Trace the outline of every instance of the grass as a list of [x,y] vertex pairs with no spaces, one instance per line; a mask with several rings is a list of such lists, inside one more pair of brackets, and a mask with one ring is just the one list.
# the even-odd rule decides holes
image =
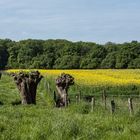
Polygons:
[[[82,93],[82,95],[89,94],[98,94],[102,93],[103,87],[85,86],[77,84],[70,89],[69,94],[74,96],[71,97],[72,101],[71,105],[67,108],[58,109],[54,107],[53,96],[53,91],[55,88],[54,82],[54,78],[50,76],[44,78],[39,85],[38,89],[37,100],[37,105],[12,105],[13,102],[19,102],[20,98],[18,91],[11,77],[4,75],[0,81],[0,140],[140,140],[140,119],[139,98],[134,98],[134,115],[129,117],[129,113],[127,103],[127,98],[115,97],[116,107],[116,113],[112,116],[110,112],[110,102],[113,97],[107,98],[107,110],[104,109],[104,105],[99,97],[96,97],[96,105],[92,113],[90,103],[82,101],[77,104],[74,99],[75,95],[79,93],[79,89]],[[120,86],[116,87],[110,86],[106,88],[107,94],[125,94],[130,94],[135,93],[139,94],[139,85],[127,85],[125,86]],[[50,91],[47,87],[48,81],[50,86]]]

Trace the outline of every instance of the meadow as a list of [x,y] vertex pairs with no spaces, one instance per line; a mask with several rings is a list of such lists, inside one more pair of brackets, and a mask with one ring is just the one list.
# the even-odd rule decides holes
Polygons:
[[[6,75],[2,75],[0,82],[0,140],[34,140],[78,140],[121,140],[140,140],[140,108],[139,100],[140,100],[138,96],[134,97],[133,95],[139,95],[140,89],[140,70],[39,70],[44,77],[38,87],[37,96],[37,105],[21,105],[16,103],[20,101],[20,97],[17,89],[13,80],[10,76]],[[55,89],[55,78],[63,72],[71,74],[75,79],[75,86],[70,87],[69,94],[72,101],[70,105],[66,108],[56,108],[54,105],[53,96],[53,92]],[[91,104],[82,100],[77,103],[75,100],[75,95],[79,94],[79,91],[82,96],[87,95],[95,95],[96,101],[96,105],[91,113]],[[128,105],[127,101],[128,97],[133,97],[134,113],[131,117],[129,114]],[[107,100],[107,107],[105,110],[102,100],[99,95],[103,94],[102,93],[104,89],[108,97]],[[116,103],[116,112],[112,115],[110,111],[110,102],[113,98]],[[9,70],[6,72],[17,72],[22,70]],[[123,97],[120,95],[125,95]]]

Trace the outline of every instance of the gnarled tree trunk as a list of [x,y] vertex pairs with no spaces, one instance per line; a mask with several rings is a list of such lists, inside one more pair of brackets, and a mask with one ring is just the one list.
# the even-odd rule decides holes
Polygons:
[[74,79],[71,75],[63,73],[62,72],[61,76],[59,76],[56,80],[56,87],[57,91],[58,99],[56,99],[55,103],[56,101],[56,106],[59,107],[67,106],[69,101],[68,96],[68,90],[70,86],[74,84]]
[[24,104],[36,104],[36,95],[37,87],[39,83],[43,77],[38,71],[34,71],[36,72],[27,73],[21,72],[17,74],[12,74],[12,75],[14,78],[14,80],[20,93],[21,99],[21,103]]
[[0,78],[1,80],[2,73],[0,71]]

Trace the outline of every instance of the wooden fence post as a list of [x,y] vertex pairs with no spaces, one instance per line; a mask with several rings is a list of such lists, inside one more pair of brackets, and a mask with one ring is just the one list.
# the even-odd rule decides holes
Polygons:
[[48,94],[50,91],[50,85],[49,81],[47,85],[48,87]]
[[53,94],[54,94],[53,100],[54,98],[55,106],[58,104],[56,104],[57,100],[56,93],[54,90]]
[[54,90],[53,94],[54,92],[54,100],[56,103],[56,92]]
[[47,81],[45,77],[44,82],[44,88],[47,93]]
[[103,90],[102,97],[102,102],[104,102],[104,100],[105,90]]
[[91,111],[92,113],[95,106],[95,97],[92,97],[91,100]]
[[111,100],[111,113],[114,114],[115,110],[115,104],[114,100]]
[[81,100],[81,92],[79,92],[79,98],[78,99],[80,103]]
[[78,104],[78,96],[76,94],[76,104]]
[[128,104],[129,108],[130,116],[133,115],[134,111],[133,112],[133,107],[132,98],[128,98]]
[[67,100],[67,96],[68,95],[64,94],[64,97],[65,107],[69,106],[68,105]]
[[106,100],[107,98],[105,90],[103,90],[102,99],[103,104],[104,102],[105,110],[106,108]]
[[106,101],[107,97],[108,96],[104,95],[104,102],[105,108],[106,110],[106,103],[107,105]]

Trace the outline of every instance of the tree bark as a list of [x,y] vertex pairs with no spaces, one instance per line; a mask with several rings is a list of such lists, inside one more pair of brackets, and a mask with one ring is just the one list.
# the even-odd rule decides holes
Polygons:
[[74,84],[74,79],[71,75],[63,73],[62,75],[61,73],[61,77],[60,75],[56,80],[56,86],[58,98],[56,101],[56,105],[57,107],[61,107],[66,106],[64,107],[68,106],[69,101],[68,96],[68,90],[70,86]]
[[1,80],[2,73],[0,71],[0,78]]
[[36,95],[37,87],[39,83],[43,77],[38,71],[34,71],[36,72],[26,73],[21,72],[17,74],[12,74],[12,75],[14,78],[14,80],[20,93],[21,99],[21,103],[24,104],[36,104]]

